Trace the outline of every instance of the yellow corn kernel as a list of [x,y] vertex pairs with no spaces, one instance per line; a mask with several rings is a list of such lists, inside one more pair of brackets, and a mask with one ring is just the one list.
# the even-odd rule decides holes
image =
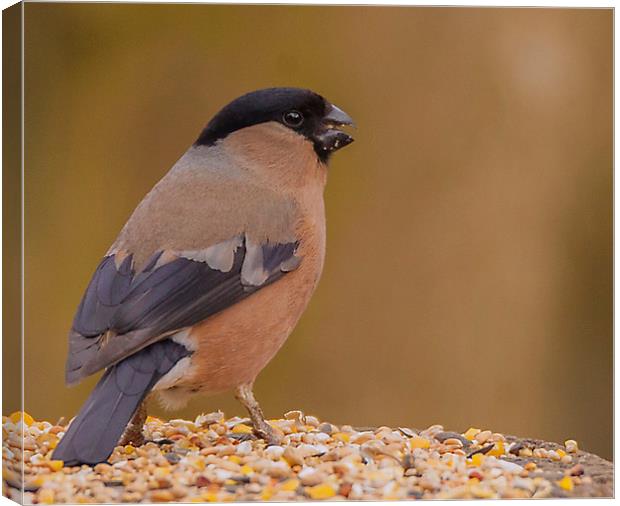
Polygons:
[[240,470],[241,474],[246,475],[250,475],[254,473],[254,470],[248,465],[243,465]]
[[474,454],[471,458],[471,462],[473,466],[478,467],[479,467],[483,464],[485,457],[483,454],[479,453],[478,454]]
[[430,441],[427,439],[423,437],[417,436],[413,436],[409,441],[410,448],[413,449],[420,448],[425,449],[430,447]]
[[37,487],[42,487],[45,482],[46,481],[52,476],[48,474],[41,474],[36,476],[27,484]]
[[557,483],[559,487],[567,491],[572,491],[574,487],[574,485],[573,481],[570,476],[565,476],[559,481]]
[[217,493],[213,492],[206,492],[200,497],[206,502],[217,502],[218,498]]
[[301,482],[297,479],[292,478],[286,481],[280,486],[281,490],[286,491],[295,491],[298,487],[300,483]]
[[53,471],[57,471],[61,470],[64,466],[64,462],[61,460],[50,460],[47,464],[49,468]]
[[560,459],[566,456],[566,452],[564,450],[560,449],[556,450],[556,452],[559,455]]
[[38,502],[41,504],[53,504],[55,499],[55,495],[53,490],[49,489],[41,489],[38,495]]
[[58,438],[55,434],[44,433],[37,437],[37,443],[41,446],[47,443],[49,448],[51,449],[55,449],[58,443]]
[[533,471],[537,469],[537,466],[535,462],[529,462],[525,464],[524,468],[529,471]]
[[264,488],[260,495],[260,497],[262,501],[266,501],[270,499],[273,495],[273,491],[272,487],[268,486]]
[[230,455],[228,458],[229,461],[234,463],[239,464],[241,460],[241,459],[239,456],[235,455]]
[[195,458],[190,461],[190,465],[196,469],[200,471],[202,471],[206,468],[206,464],[204,459],[202,458]]
[[162,479],[166,477],[171,474],[170,468],[166,467],[157,467],[153,472],[153,476],[157,479]]
[[252,434],[253,430],[251,427],[245,424],[238,424],[233,427],[232,432],[232,433],[237,434]]
[[471,427],[463,434],[465,438],[471,441],[474,440],[475,436],[481,432],[481,430],[477,428]]
[[327,484],[320,484],[307,489],[308,494],[312,499],[317,500],[328,499],[336,495],[336,491],[331,485]]
[[23,420],[24,424],[29,426],[34,423],[34,419],[28,413],[20,411],[19,411],[12,413],[9,417],[9,418],[12,422],[16,424],[17,423],[21,420]]
[[491,456],[495,456],[497,457],[505,454],[505,450],[504,445],[502,441],[497,441],[495,444],[494,448],[490,450],[487,454],[487,455]]
[[347,443],[348,443],[350,439],[350,435],[348,433],[338,432],[334,434],[333,435],[332,437],[337,440],[340,441]]

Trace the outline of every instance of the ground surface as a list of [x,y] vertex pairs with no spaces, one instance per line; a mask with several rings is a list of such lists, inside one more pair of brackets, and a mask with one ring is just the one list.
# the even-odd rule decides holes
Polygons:
[[[580,450],[570,440],[563,445],[530,439],[523,439],[471,428],[463,433],[446,432],[439,424],[423,430],[383,427],[368,429],[332,425],[297,411],[287,413],[283,419],[269,421],[282,437],[281,446],[269,446],[254,437],[246,419],[225,419],[221,413],[202,414],[193,421],[179,420],[163,421],[149,416],[143,432],[149,442],[139,447],[130,445],[117,447],[108,462],[94,467],[64,467],[62,462],[50,460],[51,453],[64,432],[64,426],[34,420],[20,412],[3,418],[3,494],[23,503],[154,502],[208,502],[254,500],[272,501],[338,499],[493,498],[565,497],[575,496],[608,497],[613,496],[613,467],[611,463]],[[24,493],[20,492],[22,458],[24,462]],[[23,453],[21,437],[24,432]]]

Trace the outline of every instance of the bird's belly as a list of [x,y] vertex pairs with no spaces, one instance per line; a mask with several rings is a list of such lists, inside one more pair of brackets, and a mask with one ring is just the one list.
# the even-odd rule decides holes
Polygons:
[[174,385],[175,389],[192,392],[215,393],[231,389],[243,383],[252,381],[273,357],[292,331],[306,307],[318,281],[323,263],[321,258],[305,258],[299,268],[272,284],[258,291],[239,303],[226,309],[192,328],[187,335],[188,344],[195,350],[185,372]]

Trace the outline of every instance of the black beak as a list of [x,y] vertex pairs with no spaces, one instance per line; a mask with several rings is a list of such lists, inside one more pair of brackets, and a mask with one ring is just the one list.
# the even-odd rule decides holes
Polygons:
[[323,128],[315,135],[315,149],[323,161],[327,161],[330,154],[352,143],[354,140],[351,136],[337,128],[343,126],[355,126],[351,117],[338,107],[331,105],[331,108],[323,118],[322,122]]
[[356,127],[351,117],[345,112],[336,106],[331,104],[331,109],[328,114],[324,118],[324,123],[333,125],[338,126],[342,126],[346,125]]

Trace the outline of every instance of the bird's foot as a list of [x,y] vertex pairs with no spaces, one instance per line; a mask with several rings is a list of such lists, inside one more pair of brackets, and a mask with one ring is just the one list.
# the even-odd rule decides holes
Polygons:
[[266,442],[267,446],[275,445],[280,446],[282,441],[282,438],[264,419],[258,422],[253,420],[254,430],[256,436],[262,439]]
[[121,446],[131,445],[137,447],[144,445],[147,442],[142,432],[142,427],[129,426],[125,431],[118,444]]
[[280,445],[282,438],[276,431],[265,419],[261,408],[253,395],[252,386],[252,382],[238,386],[235,393],[236,397],[247,410],[250,416],[254,428],[254,432],[257,436],[265,441],[269,445]]
[[143,427],[147,417],[146,407],[146,403],[142,402],[138,408],[124,432],[118,444],[122,446],[128,445],[130,444],[134,446],[141,446],[145,444],[146,440],[143,434]]

